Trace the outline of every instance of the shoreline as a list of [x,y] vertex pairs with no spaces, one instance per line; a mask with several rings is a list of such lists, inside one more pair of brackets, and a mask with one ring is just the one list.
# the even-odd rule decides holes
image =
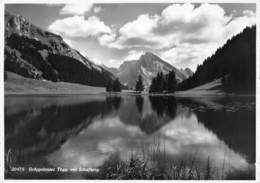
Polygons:
[[42,81],[26,78],[17,74],[11,72],[7,72],[7,78],[4,82],[4,96],[57,96],[89,95],[93,95],[114,96],[112,95],[121,96],[174,96],[180,98],[216,97],[256,97],[256,94],[227,93],[222,91],[221,89],[216,89],[216,87],[220,87],[221,83],[219,79],[191,89],[184,91],[177,91],[174,93],[158,93],[138,92],[130,90],[123,90],[120,92],[106,92],[104,87],[98,87],[85,85],[77,83],[60,82]]
[[185,94],[185,92],[169,93],[144,93],[124,92],[95,92],[97,93],[91,92],[36,92],[8,92],[4,91],[4,96],[51,96],[56,97],[61,96],[76,96],[93,95],[112,96],[173,96],[179,98],[195,98],[208,97],[206,98],[215,97],[256,97],[256,95],[254,94],[245,94],[225,93],[221,93],[217,94],[213,93],[203,94],[199,94],[193,93],[195,94],[188,93],[190,94]]

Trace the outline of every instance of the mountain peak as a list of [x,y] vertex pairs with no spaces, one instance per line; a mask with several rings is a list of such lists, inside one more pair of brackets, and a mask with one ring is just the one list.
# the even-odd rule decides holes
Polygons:
[[157,56],[153,53],[149,51],[145,52],[143,55],[142,54],[140,58],[143,57],[157,57],[155,58],[159,57]]
[[155,53],[149,52],[145,52],[144,54],[140,56],[139,61],[144,62],[144,61],[147,62],[147,61],[150,62],[156,60],[160,62],[162,62],[163,61],[164,62],[161,58],[154,54]]
[[63,39],[61,36],[47,31],[43,30],[37,26],[33,24],[26,18],[20,15],[11,13],[7,11],[5,11],[5,28],[7,35],[5,36],[9,37],[11,34],[15,33],[19,35],[19,36],[23,36],[34,39],[40,39],[48,37],[54,37],[52,38],[59,40],[57,41],[62,41]]
[[147,52],[146,51],[144,55],[154,55],[152,52],[148,51]]
[[184,69],[186,72],[192,72],[193,74],[193,71],[189,68],[188,67]]
[[30,24],[26,19],[25,17],[19,15],[13,14],[9,12],[6,11],[5,14],[5,25],[6,29],[12,29],[21,34],[28,34],[29,30]]
[[189,77],[188,76],[187,74],[180,71],[176,68],[159,57],[151,52],[146,52],[142,55],[141,55],[139,59],[134,61],[126,61],[122,64],[121,64],[119,68],[119,73],[118,71],[117,76],[122,83],[127,83],[130,88],[134,88],[135,84],[136,81],[138,76],[141,75],[143,79],[146,90],[147,89],[151,83],[152,78],[154,78],[158,72],[162,72],[162,73],[166,74],[173,70],[175,72],[178,82],[180,82]]

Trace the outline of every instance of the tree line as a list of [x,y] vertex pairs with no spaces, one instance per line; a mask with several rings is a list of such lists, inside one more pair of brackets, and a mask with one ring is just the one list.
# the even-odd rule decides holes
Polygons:
[[[149,88],[149,93],[158,93],[162,92],[173,93],[177,90],[177,82],[175,73],[172,69],[168,74],[163,74],[162,72],[158,72],[157,74],[152,80],[151,84]],[[106,87],[106,91],[109,92],[121,92],[122,88],[122,84],[120,82],[118,78],[116,78],[113,82],[109,82]],[[144,91],[145,87],[143,83],[143,79],[141,75],[139,75],[135,86],[135,91],[140,92]]]
[[161,72],[158,73],[154,79],[153,77],[151,84],[149,88],[149,93],[163,92],[172,93],[176,91],[177,89],[177,82],[175,73],[173,70],[166,74],[165,75]]
[[[162,92],[173,93],[177,90],[177,82],[175,73],[172,69],[168,74],[163,74],[162,72],[158,72],[157,74],[152,80],[151,84],[149,88],[149,93],[158,93]],[[109,82],[106,87],[106,91],[109,92],[121,92],[122,88],[122,84],[120,82],[118,78],[116,78],[113,82]],[[141,75],[139,75],[135,86],[135,91],[140,92],[144,91],[145,87],[143,83],[143,79]]]
[[106,91],[109,92],[121,92],[122,88],[122,84],[120,82],[118,78],[116,78],[116,79],[112,81],[108,81],[107,85],[106,86]]
[[[149,88],[149,93],[158,93],[162,92],[173,93],[177,90],[177,82],[175,73],[172,69],[168,74],[163,74],[162,72],[158,72],[157,74],[152,80],[151,84]],[[141,75],[139,75],[136,84],[135,90],[138,92],[142,92],[144,89],[143,80]]]

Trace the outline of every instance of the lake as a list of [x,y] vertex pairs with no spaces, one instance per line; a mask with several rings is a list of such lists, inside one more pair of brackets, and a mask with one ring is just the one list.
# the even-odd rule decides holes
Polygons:
[[[74,179],[111,178],[112,174],[100,177],[97,171],[106,171],[104,167],[114,159],[126,164],[130,162],[133,157],[139,158],[146,163],[147,171],[151,170],[159,174],[158,179],[170,178],[180,178],[187,179],[196,177],[202,179],[208,178],[213,179],[254,179],[255,175],[255,113],[255,97],[215,97],[193,98],[178,98],[167,96],[127,96],[85,95],[39,96],[33,95],[31,96],[5,96],[5,177],[10,178],[69,178]],[[54,172],[42,172],[28,171],[29,167],[34,168],[56,168]],[[77,172],[71,172],[70,168],[75,168]],[[59,167],[63,169],[59,172],[55,171]],[[160,174],[160,170],[165,172]],[[82,171],[78,171],[81,167]]]

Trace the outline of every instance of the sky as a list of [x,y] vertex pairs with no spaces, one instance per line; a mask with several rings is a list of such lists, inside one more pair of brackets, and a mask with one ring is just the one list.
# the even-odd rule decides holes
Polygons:
[[152,52],[179,69],[188,67],[194,71],[196,70],[198,64],[201,64],[206,58],[210,56],[229,39],[243,30],[245,27],[254,25],[256,21],[256,4],[232,4],[228,3],[218,4],[210,4],[204,3],[200,4],[182,3],[181,4],[157,3],[153,4],[147,3],[142,4],[138,3],[125,4],[127,3],[99,4],[80,3],[82,4],[6,4],[5,9],[10,12],[21,15],[37,26],[45,30],[61,35],[68,44],[79,51],[85,56],[97,64],[103,64],[109,67],[119,67],[124,61],[137,59],[143,54],[148,51]]

